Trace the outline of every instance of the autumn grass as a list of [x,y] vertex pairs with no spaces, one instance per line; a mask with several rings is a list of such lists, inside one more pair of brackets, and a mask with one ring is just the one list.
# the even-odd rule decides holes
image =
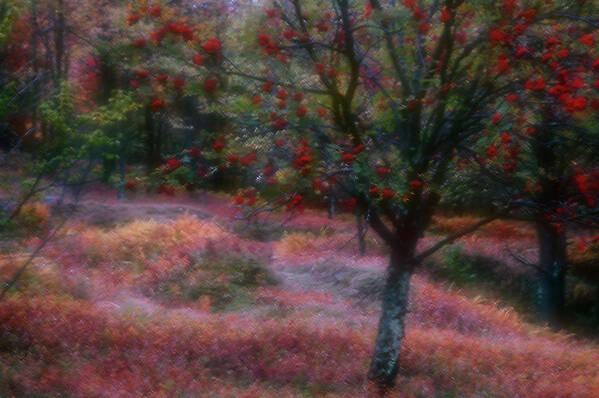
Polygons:
[[[281,388],[291,395],[324,396],[368,396],[368,385],[364,379],[373,338],[374,324],[366,320],[361,327],[347,327],[345,322],[324,317],[310,318],[294,315],[277,319],[258,319],[242,315],[226,316],[215,314],[200,320],[177,316],[155,317],[147,321],[116,315],[85,302],[48,297],[18,302],[12,299],[0,304],[2,347],[0,356],[4,375],[2,390],[5,394],[39,394],[43,396],[69,392],[75,396],[170,396],[220,392],[228,396],[254,388],[255,396],[272,396],[274,388]],[[465,334],[452,329],[425,327],[415,322],[408,329],[402,361],[402,383],[392,396],[433,396],[451,393],[460,396],[594,397],[599,391],[599,370],[596,366],[599,355],[596,347],[577,344],[564,337],[543,332],[513,335],[500,333],[493,337]],[[494,314],[503,320],[506,314]]]
[[[323,227],[319,232],[286,232],[279,241],[275,243],[274,248],[275,255],[280,256],[298,257],[305,256],[329,256],[336,253],[342,252],[357,255],[357,249],[358,241],[356,233],[336,233],[332,230]],[[366,252],[370,254],[384,254],[386,250],[381,241],[372,235],[367,235],[365,239],[366,246]]]
[[[325,231],[321,233],[293,232],[272,243],[250,241],[225,230],[217,224],[186,215],[167,224],[142,219],[109,230],[87,227],[74,230],[58,245],[50,247],[0,305],[0,396],[144,397],[369,397],[375,394],[365,377],[376,331],[378,303],[360,303],[336,289],[325,291],[281,284],[268,263],[273,259],[327,253],[346,241],[347,235]],[[415,275],[410,298],[410,311],[398,385],[389,397],[594,397],[599,395],[599,347],[528,323],[515,311],[483,297],[469,298],[457,289],[450,290],[422,275]],[[112,296],[110,289],[141,293],[154,308],[154,312],[129,311]],[[9,272],[15,265],[5,258],[0,259],[0,272]],[[382,278],[382,268],[356,270]],[[88,285],[88,295],[78,293],[84,280]],[[244,296],[243,305],[235,306],[231,299]],[[98,292],[103,293],[101,302],[94,298]]]
[[273,275],[261,262],[251,258],[210,253],[186,262],[184,266],[172,271],[159,280],[154,280],[150,283],[144,285],[143,290],[146,295],[181,301],[202,301],[204,307],[223,310],[233,308],[253,302],[253,292],[260,286],[274,285],[276,281]]
[[[486,239],[508,240],[517,240],[536,241],[536,232],[529,224],[517,221],[505,220],[496,220],[484,226],[475,234],[484,235]],[[449,235],[456,234],[472,226],[478,222],[480,218],[472,216],[449,216],[436,215],[433,219],[431,230],[438,233]]]
[[107,231],[97,228],[91,228],[81,233],[75,243],[80,247],[79,254],[84,255],[87,262],[91,265],[105,263],[112,263],[120,261],[132,261],[143,262],[180,247],[193,245],[204,244],[210,239],[226,239],[227,233],[213,223],[203,222],[192,216],[183,216],[170,223],[161,223],[151,220],[144,220],[134,221],[123,226]]

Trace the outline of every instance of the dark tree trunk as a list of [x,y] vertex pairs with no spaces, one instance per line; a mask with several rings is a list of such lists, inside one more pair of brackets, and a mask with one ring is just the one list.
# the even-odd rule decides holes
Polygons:
[[567,265],[566,262],[566,238],[564,230],[558,231],[549,223],[540,220],[537,224],[537,233],[539,244],[539,279],[537,289],[537,301],[539,313],[545,320],[558,327],[564,313],[566,280]]
[[402,340],[404,336],[404,327],[405,317],[408,311],[408,295],[413,268],[410,264],[411,255],[406,255],[398,251],[393,251],[392,253],[382,300],[382,310],[374,352],[369,372],[368,378],[383,389],[393,386],[399,370],[399,362]]
[[111,95],[118,87],[118,75],[117,70],[109,53],[102,51],[99,56],[100,80],[99,88],[97,96],[98,104],[100,105],[104,105],[108,104]]
[[[42,85],[41,82],[40,67],[38,57],[38,36],[39,32],[38,17],[38,0],[30,1],[30,22],[32,30],[30,41],[32,64],[35,82],[32,90],[34,98],[38,101],[42,102],[41,93],[41,89]],[[32,123],[34,128],[38,129],[38,109],[36,106],[32,112]]]
[[162,127],[160,121],[155,119],[153,114],[148,107],[145,114],[146,152],[146,166],[149,172],[151,172],[162,163],[162,130],[161,132]]
[[182,97],[179,101],[180,105],[180,109],[182,109],[182,116],[185,123],[187,129],[185,133],[185,148],[191,148],[193,144],[194,135],[201,129],[200,117],[199,116],[198,108],[195,97],[187,96],[189,97]]
[[121,201],[125,199],[125,195],[126,163],[126,159],[124,155],[122,155],[119,160],[119,173],[120,181],[119,188],[117,194],[117,199]]
[[[569,178],[565,173],[568,167],[569,163],[563,155],[562,148],[552,129],[549,125],[539,129],[539,133],[532,142],[535,158],[541,171],[537,177],[541,188],[538,194],[537,204],[539,208],[536,223],[539,251],[537,295],[536,297],[539,315],[546,321],[558,327],[564,312],[565,296],[566,258],[567,248],[565,229],[565,223],[560,224],[563,230],[559,231],[553,225],[544,218],[545,209],[554,209],[561,206],[562,202],[566,201],[569,195],[566,189]],[[548,124],[553,120],[553,115],[549,113],[543,114],[544,122]]]

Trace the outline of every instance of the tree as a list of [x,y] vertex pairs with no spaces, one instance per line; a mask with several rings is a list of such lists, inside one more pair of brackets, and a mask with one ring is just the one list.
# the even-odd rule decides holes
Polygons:
[[[295,164],[303,178],[316,177],[317,187],[324,181],[335,184],[353,205],[363,209],[371,226],[391,249],[391,257],[383,299],[383,307],[369,378],[382,387],[388,387],[394,383],[399,367],[399,358],[411,276],[423,259],[457,237],[451,237],[418,254],[416,248],[428,225],[439,200],[455,149],[475,135],[479,135],[491,113],[488,106],[499,92],[484,56],[492,49],[487,40],[489,21],[497,17],[495,8],[479,3],[446,1],[441,3],[408,1],[400,7],[374,1],[359,3],[340,0],[331,2],[325,11],[323,5],[292,1],[276,2],[267,11],[258,40],[263,52],[278,60],[268,63],[269,74],[261,78],[273,85],[262,90],[275,94],[279,101],[268,102],[280,109],[271,115],[272,129],[311,133],[302,145],[312,156],[295,158]],[[293,87],[317,98],[323,106],[316,110],[318,117],[306,119],[304,110],[299,104],[294,114],[285,111],[285,89]],[[251,72],[235,72],[231,74],[257,79]]]
[[[280,198],[259,205],[254,193],[243,192],[238,202],[264,209],[288,208],[301,210],[305,193],[328,193],[333,188],[343,195],[342,203],[345,208],[357,208],[391,250],[378,334],[368,377],[384,389],[394,384],[398,369],[411,276],[425,258],[447,244],[494,219],[490,217],[419,252],[417,247],[439,203],[449,176],[458,171],[455,154],[480,150],[476,145],[488,123],[496,124],[501,118],[496,109],[498,99],[508,94],[514,82],[502,80],[500,68],[487,60],[497,58],[498,46],[515,52],[520,29],[545,21],[537,15],[552,15],[564,8],[562,2],[542,3],[520,10],[514,1],[506,0],[501,8],[488,2],[455,0],[433,1],[406,0],[400,5],[394,2],[335,0],[328,3],[291,0],[279,0],[242,30],[241,39],[249,39],[242,52],[222,51],[220,40],[214,38],[203,41],[203,53],[189,55],[189,47],[177,45],[168,46],[171,57],[191,61],[202,71],[201,84],[205,96],[212,101],[218,101],[216,94],[228,95],[220,104],[237,125],[225,136],[216,138],[199,159],[210,159],[213,174],[240,164],[258,181],[257,188],[271,189],[273,183],[286,191]],[[173,158],[165,167],[166,174],[194,165],[188,156],[181,161]],[[163,15],[151,7],[138,12],[129,18],[145,13]],[[196,181],[207,175],[204,171],[190,174]],[[585,1],[573,7],[582,12]],[[165,29],[169,29],[168,20],[162,20]]]
[[[597,82],[599,63],[596,58],[594,37],[599,21],[583,17],[595,13],[598,7],[591,2],[571,2],[561,8],[519,10],[515,2],[506,12],[519,16],[521,22],[512,33],[505,27],[498,27],[494,33],[496,50],[492,59],[500,80],[510,85],[509,93],[496,103],[496,118],[488,127],[486,136],[478,142],[478,154],[473,158],[490,180],[503,187],[505,197],[518,202],[519,210],[515,216],[533,223],[536,227],[539,246],[539,263],[534,265],[538,273],[537,301],[539,312],[545,320],[558,324],[564,313],[567,266],[567,227],[589,228],[596,219],[596,192],[586,187],[587,173],[597,166],[596,152],[599,143],[595,128],[599,100],[593,97],[599,86]],[[472,152],[464,158],[471,159]]]

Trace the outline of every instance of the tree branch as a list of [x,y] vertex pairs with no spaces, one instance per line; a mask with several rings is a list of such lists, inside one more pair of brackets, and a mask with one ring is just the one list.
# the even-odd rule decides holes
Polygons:
[[431,255],[446,245],[452,243],[456,240],[477,230],[481,227],[497,219],[498,217],[497,215],[493,215],[480,221],[469,227],[457,233],[442,240],[430,248],[419,254],[415,258],[416,262],[420,262],[427,257]]

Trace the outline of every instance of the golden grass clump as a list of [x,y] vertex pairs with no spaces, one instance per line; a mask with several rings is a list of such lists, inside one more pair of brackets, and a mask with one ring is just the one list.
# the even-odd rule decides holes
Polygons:
[[275,244],[275,253],[278,255],[300,255],[304,253],[316,254],[339,248],[352,237],[348,234],[337,234],[332,236],[324,233],[302,232],[285,232],[282,239]]
[[229,235],[214,223],[203,221],[189,215],[185,215],[169,223],[161,223],[151,220],[137,220],[107,232],[97,228],[91,228],[82,232],[79,243],[84,247],[89,261],[96,263],[118,261],[144,261],[157,256],[169,250],[179,247],[212,239],[222,239]]

